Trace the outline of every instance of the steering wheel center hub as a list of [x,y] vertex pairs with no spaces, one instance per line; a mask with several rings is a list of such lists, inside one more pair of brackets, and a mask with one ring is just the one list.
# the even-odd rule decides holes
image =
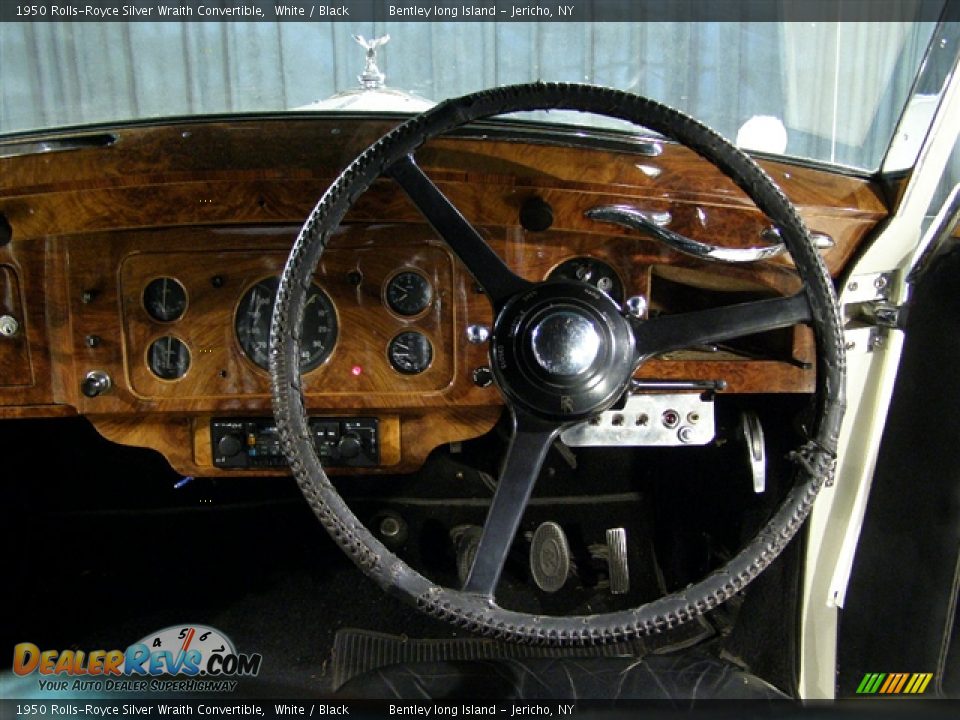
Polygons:
[[530,336],[533,355],[540,367],[553,375],[577,375],[587,370],[597,357],[601,344],[601,338],[593,322],[583,314],[569,310],[562,310],[547,315],[534,326]]
[[542,283],[508,301],[498,315],[491,338],[492,367],[500,388],[508,398],[536,416],[548,419],[571,421],[581,419],[601,411],[617,400],[625,389],[633,370],[634,352],[633,335],[618,306],[605,294],[588,284],[575,281]]

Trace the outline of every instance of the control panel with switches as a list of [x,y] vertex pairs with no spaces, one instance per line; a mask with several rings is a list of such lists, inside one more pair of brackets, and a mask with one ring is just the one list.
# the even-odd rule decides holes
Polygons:
[[629,395],[622,409],[605,411],[585,421],[569,427],[561,433],[560,438],[568,447],[615,446],[661,446],[704,445],[712,442],[716,434],[713,399],[709,393],[683,393],[663,394],[635,394]]
[[[272,418],[213,418],[211,422],[211,439],[214,466],[227,469],[261,469],[275,467],[286,467],[287,463],[280,444],[279,432]],[[309,425],[320,459],[324,465],[347,467],[373,467],[379,465],[380,457],[377,418],[311,418]]]

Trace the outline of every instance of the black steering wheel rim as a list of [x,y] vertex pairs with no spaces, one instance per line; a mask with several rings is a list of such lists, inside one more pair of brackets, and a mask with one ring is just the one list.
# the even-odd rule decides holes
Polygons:
[[[438,617],[494,637],[535,643],[582,644],[612,641],[658,632],[703,614],[741,590],[775,559],[807,518],[819,489],[833,478],[838,433],[844,409],[844,352],[838,308],[832,282],[796,210],[768,176],[751,159],[707,127],[670,107],[627,93],[588,85],[538,83],[493,89],[449,100],[399,126],[362,153],[324,193],[300,232],[283,272],[271,326],[270,367],[274,411],[282,444],[300,488],[313,511],[333,538],[361,569],[387,591]],[[475,120],[511,112],[548,109],[585,111],[626,120],[678,141],[712,162],[752,198],[759,208],[778,226],[804,285],[802,290],[818,350],[816,418],[806,442],[792,454],[797,466],[795,483],[772,518],[736,556],[702,580],[686,588],[633,609],[596,615],[559,617],[529,614],[498,607],[490,593],[439,587],[392,553],[359,521],[335,489],[321,465],[310,435],[299,370],[299,333],[307,290],[326,244],[355,200],[385,173],[396,178],[416,150],[429,139]],[[517,287],[506,287],[501,297],[516,296]]]

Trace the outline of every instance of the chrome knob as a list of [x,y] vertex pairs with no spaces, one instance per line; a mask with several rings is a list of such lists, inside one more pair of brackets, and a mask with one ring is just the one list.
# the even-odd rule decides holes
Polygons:
[[18,332],[20,327],[18,321],[12,316],[8,315],[0,316],[0,336],[7,337],[14,337]]
[[631,316],[637,319],[645,319],[648,311],[648,306],[646,298],[641,295],[633,296],[627,299],[624,304],[624,311]]
[[88,372],[81,384],[81,391],[86,397],[93,398],[105,393],[110,390],[112,383],[110,376],[106,372],[99,370]]
[[471,324],[466,329],[467,341],[472,344],[480,344],[488,340],[490,334],[490,330],[488,326],[480,324]]

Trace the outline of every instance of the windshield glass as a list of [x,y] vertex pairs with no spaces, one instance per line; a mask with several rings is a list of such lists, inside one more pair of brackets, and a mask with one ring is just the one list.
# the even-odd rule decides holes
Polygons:
[[[650,97],[685,111],[746,148],[868,170],[878,169],[905,105],[935,25],[931,22],[663,23],[481,22],[420,22],[318,23],[210,21],[202,22],[10,22],[0,24],[0,133],[162,117],[320,109],[417,111],[434,102],[491,86],[539,80],[581,82],[611,86]],[[373,49],[375,69],[383,73],[392,104],[316,103],[359,87],[368,52],[353,36],[366,42],[389,35],[389,42]],[[544,113],[537,120],[591,124],[599,121],[578,114]]]

